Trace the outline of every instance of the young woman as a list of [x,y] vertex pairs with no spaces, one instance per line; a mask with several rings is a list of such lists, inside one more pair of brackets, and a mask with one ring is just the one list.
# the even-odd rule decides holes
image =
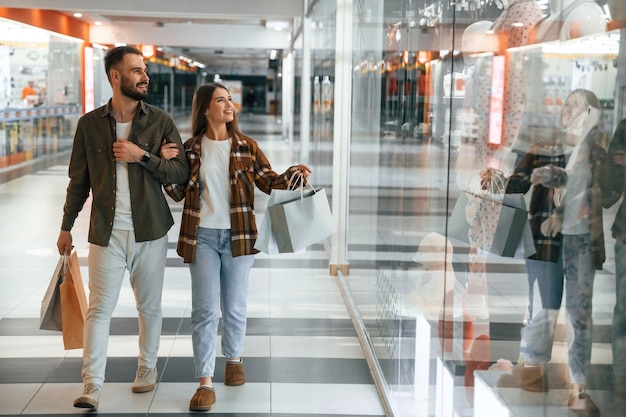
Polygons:
[[[216,341],[220,311],[223,318],[221,353],[227,358],[224,381],[225,385],[241,385],[245,382],[242,355],[246,330],[248,275],[258,251],[253,248],[257,234],[254,211],[254,185],[267,194],[273,189],[287,189],[300,173],[305,181],[312,171],[305,165],[290,166],[283,174],[276,173],[256,142],[239,131],[234,106],[228,90],[222,84],[211,83],[200,86],[195,93],[192,104],[192,137],[183,144],[190,166],[190,175],[186,184],[165,187],[168,194],[177,201],[185,200],[177,252],[190,267],[192,286],[192,312],[191,319],[195,372],[200,384],[190,402],[190,411],[208,411],[217,399],[212,385],[216,354]],[[164,144],[161,151],[164,158],[174,157],[178,152],[175,145]]]

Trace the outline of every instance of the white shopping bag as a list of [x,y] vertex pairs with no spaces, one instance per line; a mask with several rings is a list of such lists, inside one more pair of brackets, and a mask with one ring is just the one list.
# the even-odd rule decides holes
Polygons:
[[271,227],[278,249],[279,253],[291,253],[299,251],[330,236],[334,233],[334,225],[329,203],[324,188],[317,190],[313,189],[305,191],[301,189],[296,197],[288,200],[268,205],[268,210],[271,221]]

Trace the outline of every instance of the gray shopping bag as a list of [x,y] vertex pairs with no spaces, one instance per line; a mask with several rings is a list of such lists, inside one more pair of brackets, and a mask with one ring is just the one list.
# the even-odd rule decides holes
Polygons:
[[[489,251],[500,256],[509,257],[514,257],[517,251],[519,245],[524,243],[523,237],[523,233],[525,226],[529,227],[527,211],[523,208],[519,207],[514,199],[511,199],[509,204],[506,198],[501,205],[496,229]],[[511,202],[514,205],[509,205]],[[507,198],[509,195],[505,195]]]
[[40,329],[45,330],[53,330],[62,331],[61,305],[60,286],[64,279],[65,273],[67,266],[67,256],[60,256],[46,292],[41,303],[40,322]]
[[291,253],[299,251],[330,236],[334,233],[334,227],[332,215],[324,188],[316,190],[298,191],[298,196],[294,199],[278,203],[267,207],[271,221],[271,227],[280,253]]
[[495,232],[493,238],[481,243],[481,248],[497,255],[506,257],[526,258],[536,253],[523,194],[504,194],[498,199],[491,200],[485,197],[461,192],[453,210],[447,221],[447,236],[469,244],[468,233],[470,227],[468,217],[476,214],[467,212],[467,208],[470,198],[478,198],[491,204],[498,205],[499,209]]
[[[275,237],[272,231],[272,224],[268,209],[264,216],[258,231],[258,235],[254,245],[254,248],[264,253],[273,255],[279,253],[279,252]],[[299,190],[277,190],[272,190],[267,205],[268,208],[274,205],[285,201],[289,201],[300,197],[301,193]]]

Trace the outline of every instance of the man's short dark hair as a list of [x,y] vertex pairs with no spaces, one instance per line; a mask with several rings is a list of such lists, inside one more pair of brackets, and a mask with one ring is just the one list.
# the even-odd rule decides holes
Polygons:
[[104,58],[105,71],[110,81],[110,72],[111,68],[123,61],[125,55],[130,53],[135,54],[142,56],[142,53],[137,48],[130,46],[120,46],[112,49],[108,51]]

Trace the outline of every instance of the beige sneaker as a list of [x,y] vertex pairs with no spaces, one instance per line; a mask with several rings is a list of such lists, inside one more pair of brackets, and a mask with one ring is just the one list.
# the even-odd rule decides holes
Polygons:
[[97,384],[89,383],[84,385],[83,395],[82,395],[74,400],[74,407],[81,408],[85,408],[95,410],[97,410],[99,404],[100,392],[100,388]]
[[131,387],[133,393],[141,393],[148,392],[154,390],[157,381],[158,373],[156,368],[148,368],[144,366],[140,366],[137,371],[135,379]]

